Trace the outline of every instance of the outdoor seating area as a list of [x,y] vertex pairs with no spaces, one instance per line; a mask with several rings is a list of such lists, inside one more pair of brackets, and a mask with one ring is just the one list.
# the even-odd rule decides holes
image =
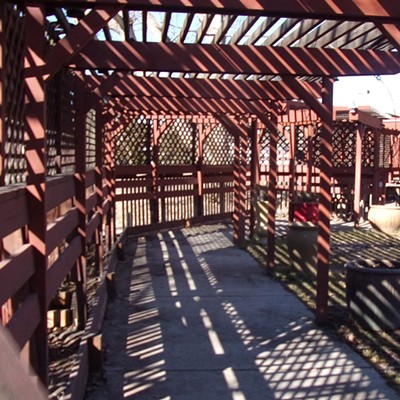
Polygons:
[[[337,0],[238,1],[66,0],[7,0],[0,2],[0,346],[0,397],[63,400],[123,398],[205,398],[287,398],[329,398],[350,393],[361,398],[392,398],[398,394],[400,382],[399,345],[398,277],[400,221],[400,119],[395,112],[378,110],[370,104],[334,104],[334,91],[340,78],[372,76],[382,85],[382,76],[400,75],[400,10],[391,0],[360,0],[348,3]],[[371,368],[343,342],[367,346],[376,340],[385,347],[384,355]],[[7,371],[7,363],[22,374],[20,386]],[[350,274],[366,270],[374,272],[362,278]],[[384,87],[396,110],[392,88]],[[212,394],[207,392],[207,381],[215,384]],[[181,371],[191,384],[182,386]],[[333,366],[335,355],[344,363]],[[340,343],[330,333],[342,335]]]

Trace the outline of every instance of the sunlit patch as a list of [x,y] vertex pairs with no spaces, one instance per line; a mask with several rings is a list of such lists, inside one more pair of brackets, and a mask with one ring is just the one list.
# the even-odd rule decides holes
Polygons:
[[215,354],[217,355],[221,355],[225,354],[225,352],[222,344],[219,338],[217,333],[214,329],[211,320],[208,315],[206,311],[203,309],[200,310],[200,315],[202,319],[203,324],[207,331],[209,338],[211,344]]
[[234,371],[231,367],[230,367],[223,370],[223,373],[225,381],[228,387],[232,392],[232,399],[235,400],[245,400],[246,398],[242,391],[238,390],[240,389],[239,383]]

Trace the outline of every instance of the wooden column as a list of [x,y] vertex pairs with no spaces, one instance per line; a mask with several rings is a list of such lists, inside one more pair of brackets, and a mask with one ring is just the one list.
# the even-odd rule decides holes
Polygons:
[[46,298],[47,282],[46,225],[47,227],[46,210],[46,119],[45,96],[45,84],[43,75],[45,46],[45,19],[44,6],[27,6],[26,11],[26,30],[25,41],[26,45],[25,64],[25,88],[26,92],[25,103],[25,123],[26,127],[25,154],[27,165],[26,187],[27,193],[27,203],[29,219],[28,232],[29,243],[33,246],[34,254],[35,272],[32,281],[32,290],[38,294],[40,313],[40,321],[30,345],[32,365],[43,383],[47,388],[48,380],[48,349],[47,326],[47,307],[48,299]]
[[373,177],[373,181],[372,204],[379,204],[381,189],[380,187],[381,183],[381,176],[379,167],[380,153],[380,130],[376,128],[373,129],[374,135],[374,154]]
[[81,253],[76,266],[74,280],[76,281],[77,291],[78,325],[80,329],[84,328],[87,316],[86,275],[86,117],[85,92],[81,82],[76,80],[75,88],[76,104],[76,120],[75,143],[75,205],[78,211],[78,233],[81,239]]
[[105,149],[104,154],[105,160],[105,178],[107,189],[107,199],[109,206],[106,217],[106,235],[107,247],[109,251],[112,247],[113,239],[113,232],[112,223],[113,207],[114,207],[112,194],[113,188],[113,168],[114,164],[113,145],[112,146],[113,138],[113,117],[109,114],[107,114],[107,122],[105,125],[105,134],[104,145]]
[[359,227],[360,217],[360,208],[362,185],[361,179],[362,171],[362,143],[365,127],[362,123],[358,123],[356,133],[356,140],[355,163],[355,172],[354,195],[354,227],[357,228]]
[[251,159],[250,163],[251,173],[251,183],[252,197],[250,219],[250,237],[254,236],[255,221],[255,217],[254,202],[258,193],[257,188],[260,182],[260,138],[257,119],[253,119],[251,129]]
[[196,207],[197,213],[196,211],[196,216],[200,217],[204,214],[203,191],[203,169],[204,157],[203,153],[204,135],[204,123],[202,119],[197,123],[198,133],[198,152],[197,175],[197,188]]
[[152,177],[152,198],[150,203],[151,205],[151,223],[156,224],[160,222],[165,222],[165,200],[163,199],[161,200],[163,205],[162,208],[162,221],[160,221],[159,211],[158,204],[158,175],[159,153],[159,139],[160,135],[159,122],[158,118],[153,118],[152,153],[151,165]]
[[237,245],[243,245],[245,240],[245,228],[246,206],[246,195],[247,191],[246,186],[246,174],[247,140],[248,131],[247,122],[242,120],[239,125],[233,118],[225,115],[218,116],[220,120],[228,130],[234,134],[234,169],[233,173],[234,177],[234,201],[233,224],[233,242]]
[[276,213],[277,191],[277,157],[278,135],[278,109],[277,104],[271,102],[270,114],[267,116],[263,114],[258,114],[259,118],[269,131],[270,138],[269,147],[269,158],[268,181],[268,203],[267,252],[267,258],[266,273],[271,274],[275,267],[275,248],[276,226]]
[[295,157],[296,151],[296,128],[295,123],[291,122],[290,125],[290,138],[289,149],[290,153],[289,168],[289,197],[291,202],[292,202],[294,197],[294,193],[296,186],[295,182],[296,178],[296,161]]
[[102,238],[103,234],[102,229],[103,224],[102,224],[104,216],[103,213],[103,146],[103,128],[104,124],[102,107],[99,104],[96,108],[96,128],[95,161],[95,187],[97,199],[96,210],[99,216],[99,223],[96,229],[95,235],[96,257],[96,265],[98,273],[102,275],[103,269],[103,244]]
[[6,76],[5,71],[5,15],[6,2],[2,2],[0,5],[0,184],[2,187],[5,183],[5,145],[6,141],[5,120],[5,80]]
[[308,126],[307,145],[306,164],[307,168],[306,173],[306,188],[307,192],[311,192],[312,191],[312,187],[313,165],[313,139],[315,131],[313,124]]
[[317,278],[316,317],[316,323],[321,324],[325,323],[328,317],[328,305],[329,273],[330,238],[331,232],[330,224],[331,212],[331,189],[332,167],[332,143],[333,121],[333,80],[329,78],[323,78],[322,100],[323,114],[322,118],[321,137],[320,174],[320,191],[319,212],[318,235],[318,255]]

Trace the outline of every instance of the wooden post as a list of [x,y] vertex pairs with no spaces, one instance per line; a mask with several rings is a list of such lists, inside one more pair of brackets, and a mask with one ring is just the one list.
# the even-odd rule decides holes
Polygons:
[[48,299],[46,298],[47,284],[46,228],[47,224],[46,211],[46,118],[45,95],[45,85],[43,73],[45,46],[45,17],[44,6],[27,6],[26,11],[26,30],[25,41],[26,45],[25,62],[25,87],[26,91],[25,104],[25,121],[26,129],[25,152],[27,167],[26,187],[27,193],[27,203],[29,219],[28,230],[29,243],[33,245],[34,253],[35,272],[32,281],[32,290],[38,294],[40,311],[40,321],[35,331],[30,347],[32,364],[46,388],[48,383],[47,305]]
[[105,124],[105,138],[104,142],[105,150],[104,154],[105,158],[105,177],[107,189],[107,199],[110,206],[107,212],[106,219],[106,232],[107,250],[111,249],[113,241],[112,234],[112,225],[111,227],[112,219],[113,208],[112,189],[112,178],[113,158],[112,135],[112,118],[110,114],[106,115],[111,119]]
[[[158,175],[159,153],[159,138],[160,136],[159,121],[157,117],[153,119],[153,130],[152,141],[153,139],[152,148],[151,166],[152,182],[152,198],[150,202],[151,212],[151,223],[154,224],[161,222],[160,220],[158,204],[159,200],[158,199]],[[164,199],[161,200],[163,206],[161,211],[162,213],[162,222],[166,221],[165,220],[165,204]]]
[[275,267],[275,247],[276,225],[276,213],[277,191],[277,156],[278,134],[278,109],[277,104],[271,102],[270,112],[268,116],[258,113],[259,118],[269,131],[270,138],[269,147],[269,157],[268,180],[268,192],[267,196],[268,200],[267,235],[267,261],[266,270],[267,274],[271,274]]
[[87,314],[86,283],[86,123],[85,92],[81,82],[77,80],[75,86],[76,104],[75,163],[76,167],[75,172],[75,193],[76,207],[78,211],[78,231],[81,241],[81,254],[77,262],[76,268],[74,272],[74,277],[77,287],[77,303],[78,325],[80,329],[84,328],[86,322]]
[[372,204],[378,204],[381,191],[380,187],[381,183],[381,176],[379,167],[380,161],[380,136],[381,130],[377,129],[378,128],[373,128],[374,136],[374,154],[373,177],[373,181]]
[[289,146],[290,158],[289,163],[290,161],[289,168],[289,194],[292,201],[293,197],[296,186],[296,158],[295,160],[296,149],[297,145],[296,144],[297,139],[296,130],[296,126],[294,122],[290,122],[290,141]]
[[323,78],[322,100],[322,104],[324,111],[322,119],[321,140],[320,171],[320,192],[318,234],[318,256],[317,279],[316,316],[316,323],[323,324],[327,321],[328,313],[329,266],[330,244],[330,238],[331,230],[330,226],[331,210],[331,189],[332,167],[332,142],[333,120],[333,80],[330,78]]
[[356,135],[355,170],[354,196],[354,227],[357,228],[359,227],[360,219],[360,208],[362,185],[361,179],[362,169],[362,143],[365,126],[359,122],[357,126]]
[[234,185],[234,201],[233,224],[233,242],[237,245],[243,245],[245,240],[245,228],[246,206],[246,169],[247,141],[248,129],[246,125],[247,121],[243,121],[239,124],[231,117],[226,115],[222,115],[218,117],[223,124],[229,131],[234,133]]
[[251,189],[252,197],[250,215],[250,237],[254,237],[255,220],[255,216],[254,203],[257,199],[256,200],[257,191],[257,187],[260,182],[260,138],[257,119],[253,119],[251,129],[251,162]]
[[95,187],[97,199],[96,211],[99,216],[99,223],[96,229],[95,235],[96,257],[96,265],[98,273],[102,275],[103,269],[103,242],[102,238],[103,234],[102,230],[103,212],[103,141],[103,125],[104,127],[102,107],[99,104],[96,108],[96,129],[95,136],[96,134],[95,155]]
[[5,183],[5,146],[6,140],[5,117],[5,80],[6,76],[5,71],[5,27],[6,7],[6,3],[2,2],[0,5],[0,186],[3,186]]
[[198,129],[198,152],[197,175],[197,185],[196,208],[197,211],[195,215],[199,217],[199,216],[203,216],[204,212],[203,195],[203,167],[204,157],[203,153],[204,135],[204,124],[202,119],[197,125]]
[[306,188],[307,192],[311,192],[312,191],[312,187],[313,165],[313,139],[315,131],[313,125],[309,125],[308,128],[307,143],[306,168]]

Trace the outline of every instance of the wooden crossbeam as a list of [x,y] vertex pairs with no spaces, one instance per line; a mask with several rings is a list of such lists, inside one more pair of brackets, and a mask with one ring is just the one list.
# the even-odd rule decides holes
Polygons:
[[146,113],[161,114],[200,114],[209,114],[214,115],[230,113],[231,114],[251,114],[255,106],[261,112],[267,112],[268,109],[264,102],[251,102],[251,105],[247,101],[227,99],[204,99],[200,98],[196,99],[172,98],[141,97],[137,96],[135,97],[124,97],[112,99],[111,104],[119,104],[134,111],[138,111]]
[[[283,81],[257,81],[233,80],[198,79],[143,77],[136,77],[129,74],[114,74],[97,89],[96,93],[101,96],[145,96],[191,98],[216,98],[252,100],[286,100],[299,99],[298,94],[287,84]],[[317,83],[304,83],[307,87],[308,93],[317,98],[321,97],[321,85]]]
[[[110,5],[123,5],[138,10],[153,10],[175,12],[215,13],[247,15],[265,15],[306,18],[321,18],[347,20],[366,20],[370,17],[388,21],[399,20],[400,12],[400,3],[392,0],[355,0],[351,1],[345,0],[271,0],[262,2],[255,0],[223,0],[217,1],[191,0],[190,2],[182,0],[93,0],[89,1],[77,0],[58,0],[57,5],[61,7],[73,6],[80,7],[92,7]],[[21,0],[18,2],[27,4],[40,3],[54,5],[54,0]]]
[[204,44],[111,42],[90,41],[82,51],[71,60],[70,67],[78,69],[124,69],[167,72],[222,73],[245,74],[288,75],[311,76],[335,76],[393,74],[400,72],[400,57],[398,53],[374,51],[306,48],[261,46],[245,46]]
[[53,47],[50,50],[45,56],[46,72],[48,74],[48,78],[55,75],[59,70],[65,64],[87,44],[96,34],[99,30],[105,27],[109,20],[113,18],[121,9],[121,7],[107,7],[103,9],[96,9],[91,11],[62,39]]

